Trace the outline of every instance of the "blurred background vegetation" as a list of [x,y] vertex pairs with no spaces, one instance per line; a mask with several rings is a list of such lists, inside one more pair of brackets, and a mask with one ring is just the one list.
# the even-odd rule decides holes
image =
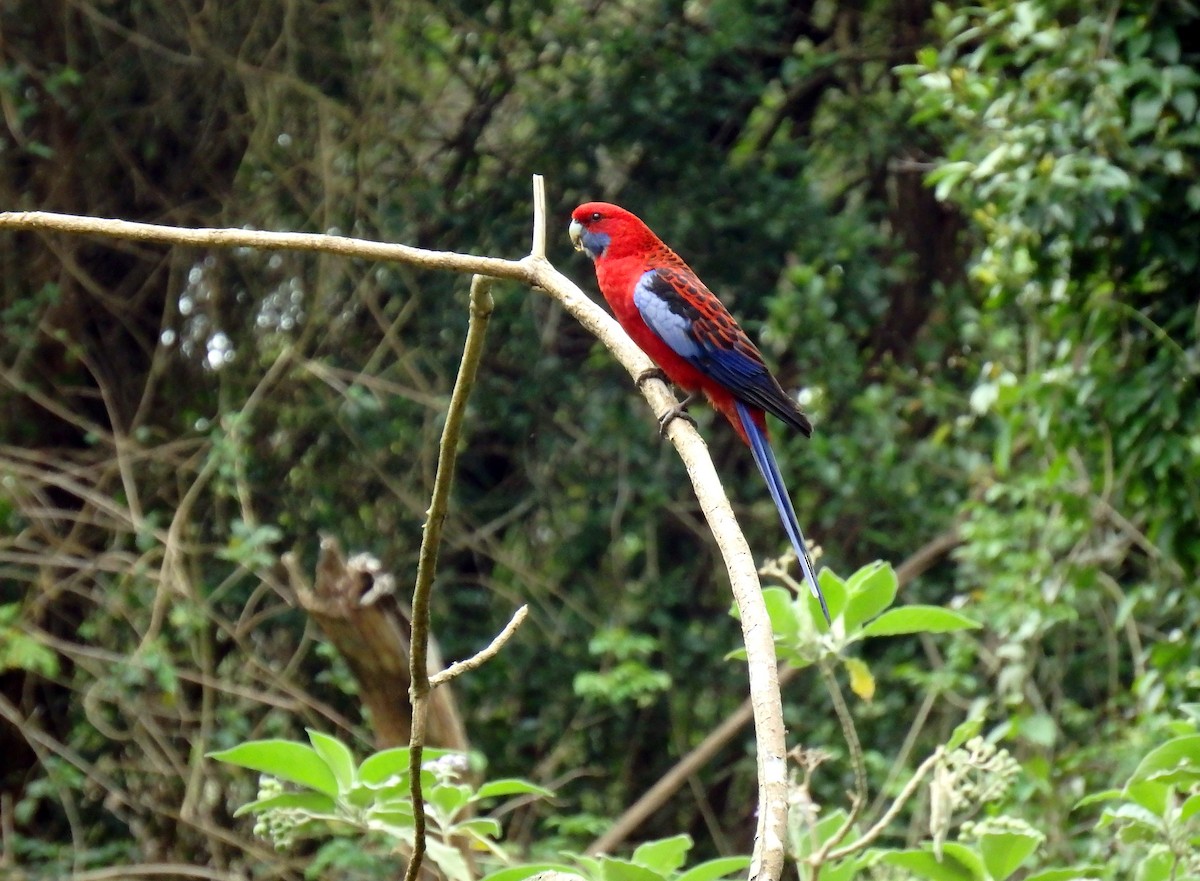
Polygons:
[[[954,638],[872,640],[864,657],[878,680],[873,700],[851,699],[874,790],[885,792],[971,712],[1023,767],[1004,809],[1045,832],[1045,862],[1099,861],[1129,872],[1138,857],[1077,800],[1121,782],[1146,751],[1186,725],[1200,679],[1200,119],[1200,12],[1191,0],[1084,5],[1058,0],[955,6],[916,0],[739,0],[136,2],[6,0],[0,14],[0,205],[181,225],[331,232],[516,259],[529,250],[531,173],[546,175],[552,205],[551,260],[591,292],[595,279],[564,236],[569,209],[586,198],[614,200],[637,212],[725,298],[818,425],[812,441],[776,432],[779,456],[807,532],[837,572],[934,548],[900,600],[961,607],[987,627]],[[277,561],[290,548],[312,565],[320,532],[377,555],[404,585],[412,578],[443,414],[466,327],[467,279],[315,255],[175,249],[29,233],[4,233],[0,258],[0,784],[5,862],[51,878],[109,865],[194,864],[262,878],[302,878],[308,854],[274,852],[231,814],[255,781],[203,760],[204,752],[312,726],[368,748],[373,738],[346,668],[292,603]],[[745,698],[728,586],[681,466],[623,372],[545,296],[501,284],[436,585],[434,631],[447,658],[471,655],[526,601],[531,619],[499,658],[455,685],[469,738],[493,776],[522,775],[559,793],[504,816],[508,842],[531,853],[581,848]],[[690,831],[701,855],[747,851],[753,826],[754,762],[747,730],[639,832],[641,840]],[[822,681],[808,672],[790,681],[784,700],[793,742],[832,753],[813,779],[814,794],[837,803],[851,783],[846,748]],[[697,413],[752,545],[765,559],[786,543],[750,459],[727,427]],[[926,806],[905,812],[917,836]]]

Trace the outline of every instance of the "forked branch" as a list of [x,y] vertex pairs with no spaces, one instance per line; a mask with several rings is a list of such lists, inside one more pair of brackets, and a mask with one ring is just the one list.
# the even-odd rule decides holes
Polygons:
[[[518,261],[430,250],[338,236],[225,229],[190,229],[42,212],[0,212],[0,229],[38,230],[203,248],[246,248],[319,252],[369,260],[401,262],[418,267],[513,280],[547,292],[608,348],[634,380],[654,366],[611,317],[549,263],[545,256],[545,198],[541,178],[535,176],[534,237],[530,255]],[[747,653],[750,697],[755,722],[759,795],[758,823],[749,877],[758,881],[778,881],[783,869],[787,815],[787,776],[785,738],[772,632],[761,592],[753,556],[737,522],[702,438],[686,420],[671,420],[666,433],[679,452],[727,568],[740,619]],[[657,379],[638,384],[657,416],[664,416],[677,402],[666,385]],[[423,666],[414,665],[425,688],[428,684]]]

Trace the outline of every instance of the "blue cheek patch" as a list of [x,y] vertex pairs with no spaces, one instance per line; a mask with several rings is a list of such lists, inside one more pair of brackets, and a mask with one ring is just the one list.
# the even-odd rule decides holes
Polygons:
[[601,257],[610,244],[611,240],[609,234],[590,231],[585,230],[581,237],[581,244],[583,248],[592,259],[595,260]]

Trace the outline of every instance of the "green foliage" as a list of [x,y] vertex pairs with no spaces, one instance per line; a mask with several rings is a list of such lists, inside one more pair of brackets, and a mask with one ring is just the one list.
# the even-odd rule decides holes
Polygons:
[[[237,815],[256,815],[255,831],[281,848],[291,848],[303,837],[374,833],[411,848],[415,835],[409,748],[394,748],[374,753],[357,765],[350,748],[335,738],[309,730],[310,745],[286,740],[251,741],[211,754],[209,758],[261,772],[258,797],[237,809]],[[421,779],[427,824],[427,854],[439,873],[452,881],[470,881],[477,877],[462,853],[463,842],[473,850],[482,850],[505,862],[512,862],[498,842],[502,830],[497,819],[478,815],[478,805],[486,800],[516,796],[553,797],[553,792],[524,780],[504,779],[472,784],[469,756],[451,750],[423,750]],[[549,870],[595,881],[715,881],[746,869],[748,857],[731,857],[703,862],[685,871],[683,866],[694,841],[688,835],[641,844],[629,859],[574,857],[573,864],[535,863],[500,868],[484,876],[484,881],[518,881]],[[321,864],[346,866],[349,850],[339,847],[324,852]],[[297,785],[300,789],[285,789],[281,781]]]
[[[818,601],[807,591],[777,587],[764,588],[763,594],[775,636],[777,653],[782,661],[802,668],[824,657],[838,657],[850,663],[844,652],[858,642],[874,637],[952,632],[978,628],[980,623],[957,611],[934,606],[914,605],[891,608],[899,590],[896,575],[890,564],[876,562],[862,567],[847,579],[842,579],[829,566],[820,570],[819,581],[830,611],[832,623],[825,623]],[[738,649],[733,656],[744,657],[744,651]]]
[[[262,772],[257,799],[237,809],[237,815],[251,814],[257,817],[256,832],[283,849],[293,846],[299,838],[338,832],[378,833],[394,841],[412,845],[414,837],[409,748],[395,748],[374,753],[357,765],[349,746],[330,736],[309,730],[310,745],[286,740],[251,741],[208,755],[213,759]],[[446,750],[423,750],[421,780],[426,813],[428,857],[450,881],[470,881],[475,877],[456,842],[465,841],[471,846],[499,853],[500,824],[493,818],[477,816],[474,808],[484,800],[517,795],[552,796],[551,792],[526,781],[514,779],[495,780],[478,785],[471,784],[469,756]],[[285,790],[280,781],[296,784],[300,790]]]
[[979,835],[977,846],[971,847],[955,843],[946,844],[940,857],[929,850],[911,850],[888,853],[882,856],[882,863],[905,869],[917,877],[934,881],[1004,881],[1012,876],[1035,851],[1043,838],[1040,834],[1029,828],[1016,831],[987,831]]
[[1139,763],[1121,789],[1094,793],[1082,799],[1076,808],[1107,802],[1096,826],[1097,830],[1112,830],[1121,842],[1140,855],[1138,877],[1146,881],[1200,876],[1200,780],[1200,734],[1190,733],[1173,738],[1151,750]]
[[[4,205],[180,224],[339,232],[441,248],[518,257],[528,249],[529,172],[545,173],[551,192],[550,257],[590,292],[594,280],[561,233],[568,209],[583,198],[607,197],[636,209],[725,298],[818,425],[814,438],[772,435],[806,530],[823,545],[828,593],[839,595],[833,628],[815,620],[808,596],[767,589],[781,657],[802,669],[784,701],[792,740],[833,756],[804,773],[815,816],[796,810],[792,852],[808,856],[839,832],[854,751],[816,676],[848,677],[869,802],[842,841],[856,842],[913,771],[913,757],[963,749],[978,734],[1023,768],[999,799],[956,809],[941,863],[1002,877],[1031,838],[997,819],[1022,820],[1046,836],[1009,878],[1156,878],[1187,873],[1195,791],[1186,778],[1127,781],[1163,745],[1191,735],[1176,714],[1194,695],[1200,640],[1200,338],[1200,164],[1195,4],[1130,2],[1100,9],[1058,0],[964,4],[713,2],[298,4],[114,4],[103,20],[16,0],[0,7],[0,193]],[[314,784],[343,793],[372,766],[303,731],[336,729],[347,743],[371,740],[351,676],[290,604],[276,561],[289,548],[310,564],[319,533],[376,555],[401,584],[414,567],[438,434],[465,320],[466,280],[311,255],[129,247],[77,237],[8,234],[0,255],[0,653],[13,703],[0,734],[15,749],[13,853],[46,876],[173,861],[259,878],[394,876],[393,840],[381,830],[345,839],[342,818],[302,828],[330,839],[270,855],[225,806],[254,800],[244,774],[211,786],[195,756],[248,741],[296,741]],[[556,852],[579,850],[744,699],[744,668],[720,658],[733,639],[721,569],[679,465],[612,361],[543,296],[501,286],[478,397],[472,402],[435,600],[434,626],[446,657],[470,655],[525,601],[530,623],[500,657],[455,685],[471,739],[498,775],[556,782],[557,797],[513,808],[523,858],[589,876],[678,872],[619,860],[586,868]],[[644,841],[690,831],[696,860],[749,848],[754,763],[732,745],[638,831]],[[787,544],[745,451],[723,424],[694,407],[756,553],[768,558]],[[821,878],[914,877],[880,852],[936,862],[925,787],[865,852],[822,867]],[[958,543],[899,591],[891,567],[860,564]],[[278,833],[333,796],[277,775],[301,807],[277,805]],[[452,814],[464,795],[450,783],[438,810]],[[1092,829],[1090,794],[1114,816]]]
[[22,609],[18,603],[0,605],[0,673],[12,670],[24,670],[44,676],[51,677],[57,675],[59,668],[59,659],[57,654],[20,626]]
[[[1077,5],[1050,1],[935,7],[939,39],[902,70],[917,122],[942,145],[927,182],[970,220],[974,252],[969,275],[983,297],[961,326],[979,372],[962,424],[994,432],[987,466],[978,469],[971,501],[965,504],[956,579],[994,635],[995,696],[1010,735],[1026,745],[1021,762],[1043,781],[1042,817],[1066,817],[1072,803],[1062,795],[1102,791],[1156,745],[1172,724],[1166,712],[1186,691],[1188,674],[1174,663],[1180,652],[1196,652],[1196,583],[1200,546],[1195,437],[1200,425],[1197,362],[1200,345],[1193,292],[1200,280],[1194,243],[1200,231],[1200,139],[1194,118],[1200,56],[1177,36],[1195,23],[1196,9],[1185,4],[1124,6],[1110,17],[1080,15]],[[1117,866],[1102,838],[1060,836],[1061,823],[1048,819],[1046,847],[1064,859],[1110,863],[1104,872],[1081,869],[1079,875],[1155,874],[1156,857],[1116,843]],[[1139,636],[1157,632],[1176,634],[1150,647]]]
[[578,873],[590,881],[714,881],[744,872],[751,862],[746,856],[725,857],[702,862],[688,869],[683,868],[688,854],[694,843],[689,835],[677,835],[666,839],[645,842],[636,848],[629,859],[619,859],[611,856],[577,857]]
[[553,863],[532,863],[499,869],[484,876],[483,881],[522,881],[549,871],[557,881],[583,878],[589,881],[716,881],[744,871],[750,863],[749,858],[744,856],[726,857],[705,861],[687,869],[683,869],[688,852],[693,848],[693,841],[689,835],[678,835],[665,839],[646,842],[639,846],[627,860],[604,856],[594,858],[576,857],[571,864]]
[[589,643],[589,653],[598,658],[610,657],[615,664],[602,672],[581,672],[576,674],[573,685],[574,694],[584,699],[616,705],[630,701],[638,706],[647,706],[671,686],[671,676],[660,670],[654,670],[646,665],[645,659],[658,648],[657,641],[650,637],[633,634],[622,628],[612,628],[597,633]]
[[269,566],[276,561],[276,556],[270,552],[269,546],[279,541],[283,534],[277,527],[269,525],[252,526],[239,519],[231,522],[231,536],[229,544],[217,552],[219,558],[249,568],[259,568]]

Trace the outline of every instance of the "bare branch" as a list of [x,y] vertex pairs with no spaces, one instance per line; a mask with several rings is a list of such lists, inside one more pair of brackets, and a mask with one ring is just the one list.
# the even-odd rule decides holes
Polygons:
[[443,428],[431,502],[424,528],[412,603],[410,670],[412,717],[409,760],[414,821],[414,843],[404,881],[416,881],[426,849],[425,812],[421,781],[421,770],[430,685],[427,663],[429,632],[429,606],[444,521],[447,514],[459,442],[468,399],[473,388],[483,350],[484,339],[494,304],[491,294],[492,278],[476,275],[471,282],[469,326],[463,353]]
[[[917,769],[884,815],[858,839],[843,847],[827,852],[823,847],[807,859],[811,865],[818,866],[825,862],[833,862],[844,858],[865,848],[877,839],[918,789],[923,779],[942,757],[944,753],[943,747],[939,746]],[[831,840],[828,844],[836,843]]]
[[492,641],[489,645],[472,657],[462,661],[456,662],[429,679],[430,688],[436,688],[451,681],[464,673],[477,669],[497,654],[515,633],[527,616],[528,605],[521,605],[507,625]]
[[[403,262],[418,267],[516,280],[549,293],[611,351],[634,380],[654,366],[610,315],[585,296],[577,286],[536,252],[518,261],[422,249],[338,236],[228,229],[191,229],[43,212],[0,212],[0,229],[30,229],[204,248],[235,247],[329,253],[354,258]],[[747,653],[750,698],[755,720],[759,785],[758,821],[750,877],[763,881],[777,881],[783,870],[787,814],[787,778],[785,736],[773,638],[752,554],[737,522],[703,440],[694,427],[684,420],[671,420],[666,434],[681,456],[724,561],[738,608]],[[658,417],[664,416],[677,402],[663,381],[652,379],[638,385]],[[416,665],[424,691],[429,682],[423,665]],[[419,712],[414,701],[414,735]],[[418,822],[423,821],[423,811],[416,812]]]
[[355,258],[401,262],[424,268],[474,274],[526,281],[529,274],[520,261],[422,249],[400,244],[385,243],[348,237],[309,233],[275,232],[221,228],[190,229],[163,225],[35,211],[35,212],[0,212],[0,229],[32,229],[108,238],[204,248],[246,248],[326,253]]

